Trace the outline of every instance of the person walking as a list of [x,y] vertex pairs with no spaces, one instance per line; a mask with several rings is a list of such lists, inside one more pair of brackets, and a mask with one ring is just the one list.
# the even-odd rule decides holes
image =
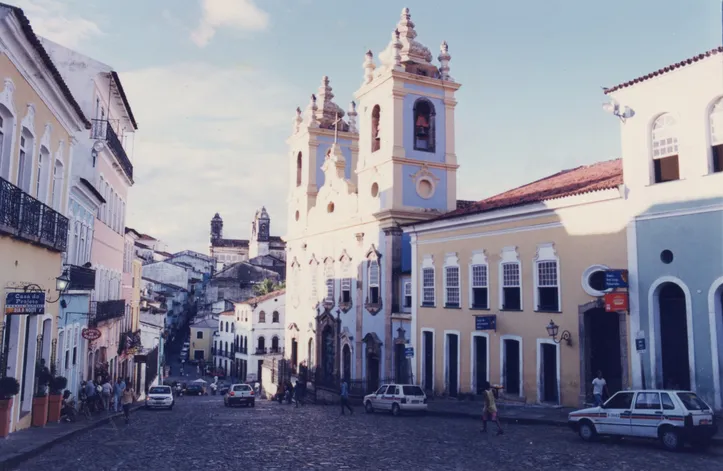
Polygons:
[[101,388],[102,402],[104,411],[110,411],[110,400],[112,392],[112,386],[107,378],[103,383]]
[[120,379],[113,383],[113,411],[118,413],[121,409],[121,397],[123,389],[122,386],[124,384],[122,379]]
[[487,420],[492,420],[498,426],[497,435],[502,435],[503,433],[497,414],[497,410],[494,395],[489,382],[485,382],[484,389],[484,405],[482,421],[483,419],[483,426],[481,432],[487,432]]
[[295,384],[293,392],[294,394],[294,398],[296,406],[296,408],[298,408],[301,401],[302,390],[300,382],[297,380]]
[[122,406],[126,424],[130,424],[130,408],[133,402],[137,399],[137,395],[135,391],[130,383],[128,383],[122,395]]
[[597,377],[593,379],[592,383],[593,389],[594,406],[597,407],[601,406],[603,402],[603,394],[609,397],[606,380],[603,377],[602,371],[598,370],[597,373]]
[[345,408],[349,409],[352,416],[355,410],[350,406],[349,402],[349,398],[348,385],[345,379],[341,385],[340,397],[341,403],[341,415],[345,415]]

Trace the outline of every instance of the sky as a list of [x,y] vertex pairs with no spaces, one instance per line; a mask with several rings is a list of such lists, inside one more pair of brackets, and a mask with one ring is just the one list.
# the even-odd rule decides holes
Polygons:
[[119,73],[138,124],[133,154],[135,184],[129,195],[127,225],[167,242],[171,251],[192,250],[208,253],[210,220],[217,211],[224,219],[225,238],[248,238],[254,211],[265,205],[270,214],[272,235],[283,235],[286,228],[290,154],[286,144],[297,105],[304,109],[325,74],[330,77],[337,103],[345,110],[362,82],[364,53],[370,48],[377,56],[386,46],[403,7],[409,7],[420,41],[437,57],[442,40],[449,43],[451,76],[463,86],[456,94],[456,152],[458,160],[458,199],[481,199],[569,168],[619,156],[619,120],[601,110],[606,99],[601,90],[721,45],[721,0],[609,0],[602,2],[571,0],[413,0],[366,0],[362,2],[322,0],[126,0],[115,2],[84,0],[8,0],[25,10],[36,33],[112,66]]

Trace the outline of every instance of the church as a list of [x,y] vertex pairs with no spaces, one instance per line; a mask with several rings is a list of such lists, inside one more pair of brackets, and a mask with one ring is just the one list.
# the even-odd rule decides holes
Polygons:
[[376,61],[372,50],[365,53],[363,64],[363,81],[346,112],[335,103],[329,78],[324,76],[317,93],[313,95],[305,111],[297,108],[288,142],[290,174],[287,243],[287,312],[286,355],[294,367],[309,366],[316,381],[333,386],[344,378],[356,392],[372,391],[383,381],[414,382],[406,349],[416,327],[412,319],[411,248],[409,236],[403,234],[402,225],[426,220],[457,208],[456,185],[457,163],[454,132],[455,94],[460,87],[450,75],[450,56],[446,42],[441,43],[436,64],[431,51],[416,39],[417,33],[409,12],[405,7],[387,46]]

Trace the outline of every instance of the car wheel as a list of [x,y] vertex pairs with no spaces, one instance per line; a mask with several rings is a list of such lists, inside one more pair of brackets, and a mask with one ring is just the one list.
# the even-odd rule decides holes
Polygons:
[[373,413],[374,411],[373,405],[372,405],[371,401],[366,401],[365,406],[365,411],[368,413]]
[[395,402],[392,406],[392,410],[391,411],[393,416],[399,416],[401,411],[400,408],[401,407],[397,404]]
[[597,437],[597,433],[594,425],[590,421],[584,420],[586,421],[581,421],[578,427],[578,433],[582,440],[588,442],[593,441]]
[[671,451],[677,451],[681,449],[683,445],[683,441],[679,433],[675,428],[671,427],[667,427],[662,429],[660,433],[660,439],[665,449]]

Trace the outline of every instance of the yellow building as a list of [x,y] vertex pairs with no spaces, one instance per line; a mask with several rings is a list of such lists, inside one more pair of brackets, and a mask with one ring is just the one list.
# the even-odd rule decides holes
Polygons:
[[[61,257],[66,248],[68,235],[68,219],[62,214],[66,212],[69,171],[72,159],[73,134],[91,126],[32,30],[21,9],[0,4],[0,41],[3,45],[3,53],[0,57],[0,184],[0,281],[3,292],[0,301],[4,321],[0,330],[1,354],[0,374],[16,378],[20,383],[20,392],[13,400],[10,422],[10,432],[30,427],[34,393],[36,389],[35,372],[36,363],[43,359],[49,367],[56,361],[58,298],[55,279],[61,275]],[[18,293],[40,295],[44,292],[45,301],[38,295],[39,308],[34,314],[18,313],[12,304]]]
[[190,359],[212,363],[213,359],[211,348],[213,343],[213,336],[215,331],[218,330],[218,319],[211,316],[207,316],[195,320],[190,326],[190,339],[191,345],[189,355]]
[[[484,382],[502,386],[503,397],[523,402],[576,406],[592,395],[590,385],[595,371],[602,370],[612,391],[629,386],[628,314],[604,311],[605,270],[626,268],[626,216],[623,209],[621,161],[610,161],[566,171],[479,202],[466,202],[457,209],[438,218],[404,228],[412,240],[412,271],[414,380],[433,394],[455,396],[481,393]],[[547,332],[551,320],[559,330],[554,339]]]

